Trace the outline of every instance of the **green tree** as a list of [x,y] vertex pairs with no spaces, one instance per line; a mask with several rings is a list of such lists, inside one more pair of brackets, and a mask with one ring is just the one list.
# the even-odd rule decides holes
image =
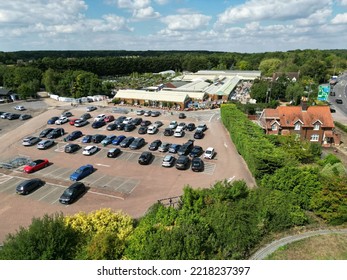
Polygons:
[[256,99],[257,101],[257,103],[263,103],[267,102],[269,86],[269,84],[267,81],[261,80],[255,80],[251,88],[250,94],[251,98]]
[[269,59],[265,59],[261,61],[259,65],[259,69],[262,73],[263,76],[272,76],[277,70],[278,72],[279,66],[280,66],[282,62],[280,59],[275,58],[271,58]]
[[292,105],[298,105],[300,102],[301,98],[304,94],[304,89],[301,84],[300,84],[297,82],[292,82],[288,84],[288,85],[285,92],[285,97],[287,101],[292,101]]

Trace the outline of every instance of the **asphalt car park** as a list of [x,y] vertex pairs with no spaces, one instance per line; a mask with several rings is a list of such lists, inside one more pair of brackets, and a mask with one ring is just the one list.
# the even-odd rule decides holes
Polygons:
[[[68,122],[61,125],[47,124],[47,120],[53,116],[59,116],[65,111],[70,111],[74,115],[70,118],[78,118],[86,113],[86,106],[80,106],[72,108],[66,105],[49,110],[21,123],[20,127],[15,125],[9,133],[1,136],[2,146],[1,160],[5,161],[20,155],[25,156],[33,160],[45,158],[49,160],[50,165],[31,174],[24,174],[30,178],[39,177],[48,183],[28,196],[25,201],[36,208],[22,216],[28,215],[26,223],[30,223],[33,213],[39,214],[39,208],[42,214],[62,209],[67,213],[75,213],[81,211],[89,211],[105,207],[109,207],[115,210],[121,210],[135,217],[143,215],[152,204],[161,199],[182,195],[183,186],[189,185],[195,188],[204,188],[209,187],[219,180],[231,180],[243,179],[251,186],[256,185],[245,163],[235,149],[228,134],[220,122],[219,110],[211,110],[192,112],[185,112],[185,124],[194,123],[196,127],[203,123],[208,126],[203,139],[194,139],[195,130],[185,130],[183,137],[165,136],[164,131],[173,119],[180,123],[179,112],[170,113],[162,110],[160,115],[156,117],[142,115],[143,120],[154,122],[159,120],[163,123],[155,134],[138,134],[139,124],[135,130],[129,132],[116,130],[108,131],[106,125],[99,128],[92,128],[92,122],[82,127],[76,127]],[[149,151],[149,144],[158,139],[164,142],[181,145],[192,139],[196,145],[201,146],[204,150],[208,147],[214,147],[216,153],[213,159],[204,159],[200,156],[204,163],[204,169],[200,172],[193,172],[190,167],[186,170],[177,170],[174,165],[170,167],[162,167],[163,158],[168,154],[172,154],[177,160],[178,154],[166,152],[151,151],[154,156],[149,165],[139,165],[138,160],[143,151]],[[68,177],[81,165],[91,164],[96,168],[94,172],[80,181],[88,187],[88,191],[75,204],[67,206],[59,205],[59,197],[66,187],[72,183]],[[104,146],[100,143],[81,143],[84,135],[96,135],[94,134],[134,136],[134,138],[141,137],[145,138],[145,145],[138,149],[123,148],[118,145],[109,144]],[[22,140],[28,136],[39,136],[41,131],[50,128],[64,128],[65,134],[54,139],[55,145],[45,150],[39,150],[35,146],[23,147]],[[20,167],[6,175],[13,178],[6,180],[0,178],[0,201],[5,201],[6,190],[15,190],[15,180],[24,175]],[[136,109],[116,110],[112,107],[98,108],[90,113],[93,120],[98,114],[113,115],[116,120],[121,116],[136,118]],[[10,196],[11,200],[0,206],[0,223],[5,222],[5,227],[13,226],[8,219],[5,214],[11,211],[13,203],[20,203],[20,198]],[[94,154],[87,157],[82,154],[83,148],[89,145],[95,145],[100,149]],[[74,140],[65,142],[64,137],[77,130],[82,131],[83,136]],[[65,146],[72,143],[80,145],[80,149],[72,153],[65,153]],[[113,148],[120,148],[121,152],[117,157],[107,157],[107,152]],[[50,192],[45,192],[51,184]]]

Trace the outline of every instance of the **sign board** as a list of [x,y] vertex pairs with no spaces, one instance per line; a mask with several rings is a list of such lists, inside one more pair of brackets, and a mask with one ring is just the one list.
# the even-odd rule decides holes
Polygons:
[[318,100],[325,101],[328,99],[328,96],[330,92],[330,86],[328,85],[320,85],[318,91]]

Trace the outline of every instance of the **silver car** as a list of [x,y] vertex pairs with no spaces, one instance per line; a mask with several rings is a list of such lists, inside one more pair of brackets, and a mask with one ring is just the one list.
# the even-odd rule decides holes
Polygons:
[[22,142],[22,145],[25,146],[31,146],[39,142],[40,141],[42,140],[38,137],[33,136],[29,136],[29,137],[24,138]]
[[40,141],[37,145],[37,148],[43,150],[48,148],[54,145],[55,142],[53,141],[55,140],[48,139]]

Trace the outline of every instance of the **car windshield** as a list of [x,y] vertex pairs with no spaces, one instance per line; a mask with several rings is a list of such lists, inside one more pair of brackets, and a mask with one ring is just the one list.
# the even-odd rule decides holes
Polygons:
[[79,168],[81,169],[78,169],[74,172],[77,174],[81,174],[83,171],[83,169]]
[[74,192],[70,189],[66,189],[64,192],[64,195],[67,196],[71,196],[73,193]]
[[32,162],[28,164],[30,165],[29,166],[33,167],[37,165],[37,163],[36,162]]

